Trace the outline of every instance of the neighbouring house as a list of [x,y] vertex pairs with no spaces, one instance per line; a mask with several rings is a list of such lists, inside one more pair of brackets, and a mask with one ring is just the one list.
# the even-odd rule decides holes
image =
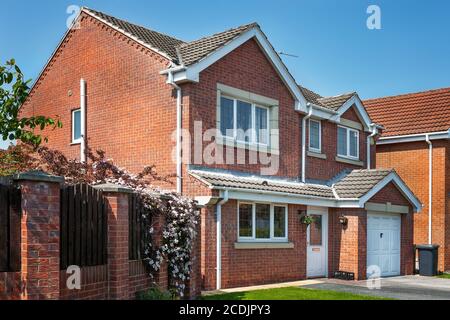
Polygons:
[[368,100],[364,102],[372,119],[383,124],[385,128],[382,138],[377,140],[377,166],[394,168],[413,191],[424,205],[423,211],[414,218],[414,244],[439,244],[439,270],[444,271],[450,270],[450,126],[450,87],[429,91]]
[[65,126],[61,130],[46,131],[51,146],[73,157],[83,157],[86,139],[91,149],[101,148],[120,165],[133,171],[140,171],[145,165],[154,164],[161,175],[176,174],[173,184],[161,183],[160,188],[173,189],[197,200],[201,206],[201,269],[204,289],[225,288],[318,277],[333,277],[336,271],[354,272],[356,279],[366,279],[367,273],[385,276],[411,274],[413,270],[413,215],[421,209],[421,204],[401,178],[392,169],[375,169],[375,143],[381,128],[372,121],[356,93],[330,97],[323,97],[298,85],[258,25],[253,23],[190,42],[180,40],[84,7],[73,27],[67,32],[37,80],[24,107],[24,114],[59,115]]

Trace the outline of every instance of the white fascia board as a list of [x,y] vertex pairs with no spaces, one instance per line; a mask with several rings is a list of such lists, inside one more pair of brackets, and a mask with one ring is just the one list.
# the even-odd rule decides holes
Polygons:
[[366,202],[367,202],[382,189],[389,183],[392,182],[398,187],[400,191],[407,199],[413,206],[415,212],[420,212],[422,208],[422,204],[408,187],[400,178],[395,172],[392,172],[382,180],[365,195],[359,199],[360,207],[364,207]]
[[355,94],[340,107],[337,111],[338,114],[331,119],[331,121],[333,121],[339,124],[341,116],[350,108],[354,105],[355,106],[360,117],[363,122],[364,129],[368,132],[372,132],[370,130],[372,124],[373,124],[370,118],[370,117],[358,96]]
[[313,105],[312,115],[313,119],[314,117],[323,120],[328,120],[334,122],[339,122],[340,118],[341,117],[331,110],[328,111],[323,108],[317,107]]
[[434,132],[418,134],[404,135],[385,137],[378,138],[377,145],[382,145],[399,143],[412,142],[422,141],[426,141],[426,136],[428,135],[430,140],[450,139],[450,128],[448,131],[438,132]]
[[287,69],[286,67],[265,36],[259,28],[254,27],[233,40],[219,49],[210,54],[198,62],[190,66],[186,67],[186,70],[177,72],[174,73],[174,82],[184,82],[189,81],[198,82],[200,72],[204,70],[214,63],[222,58],[249,40],[255,38],[265,54],[277,71],[296,101],[295,109],[306,113],[306,100],[297,85],[294,79]]
[[257,190],[253,190],[234,188],[223,188],[220,190],[228,190],[228,198],[237,200],[246,201],[262,202],[275,203],[290,204],[305,205],[325,207],[344,208],[361,208],[358,199],[344,199],[342,200],[326,199],[315,197],[311,197],[294,194]]

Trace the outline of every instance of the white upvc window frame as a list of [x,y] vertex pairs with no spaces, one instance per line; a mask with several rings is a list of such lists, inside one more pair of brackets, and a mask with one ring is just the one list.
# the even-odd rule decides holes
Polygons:
[[[81,109],[74,109],[72,110],[71,111],[71,120],[72,124],[71,127],[71,143],[74,144],[78,144],[82,142],[82,138],[81,133],[80,131],[80,138],[76,139],[75,138],[75,113],[80,113],[80,121],[82,121],[81,116]],[[81,130],[81,127],[80,128]]]
[[[321,153],[322,139],[322,134],[321,121],[319,120],[313,119],[309,119],[308,124],[308,130],[309,134],[308,143],[309,151],[316,153]],[[319,147],[318,149],[311,146],[311,122],[315,122],[319,124]]]
[[[347,148],[346,153],[345,155],[341,154],[339,154],[339,147],[338,142],[339,144],[339,137],[337,140],[337,146],[336,144],[337,149],[337,153],[338,157],[351,159],[354,160],[359,160],[360,156],[360,134],[359,130],[358,130],[344,126],[338,125],[338,130],[341,128],[346,130],[346,143]],[[356,134],[357,140],[356,147],[357,155],[353,157],[350,153],[350,132],[355,132]],[[338,136],[338,131],[337,133]]]
[[[221,95],[220,98],[225,98],[233,101],[233,136],[223,135],[220,128],[217,129],[223,139],[231,140],[240,143],[251,145],[266,147],[270,146],[270,107],[260,104],[254,103],[248,100],[243,99],[234,97],[229,95]],[[251,105],[251,117],[250,134],[249,141],[239,140],[237,136],[237,107],[238,101],[240,101]],[[256,130],[255,126],[256,122],[256,108],[266,109],[267,115],[267,125],[266,139],[267,143],[256,142]]]
[[[239,201],[237,207],[237,236],[238,242],[265,242],[263,243],[272,242],[288,242],[288,220],[289,216],[288,207],[286,204],[278,204],[262,202],[255,202]],[[270,222],[269,226],[270,230],[270,238],[256,238],[256,204],[266,205],[270,205]],[[240,218],[239,211],[241,204],[250,205],[252,206],[252,237],[241,237],[240,235],[239,216]],[[274,237],[274,207],[280,207],[285,208],[285,237]]]

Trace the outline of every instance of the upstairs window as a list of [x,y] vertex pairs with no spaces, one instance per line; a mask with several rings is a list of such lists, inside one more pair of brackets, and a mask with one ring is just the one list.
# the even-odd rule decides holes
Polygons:
[[267,145],[269,144],[269,112],[268,108],[245,101],[227,97],[221,97],[220,104],[220,130],[223,137],[232,139],[238,142]]
[[309,150],[313,152],[321,153],[321,122],[319,121],[310,119],[309,122]]
[[359,159],[359,131],[352,129],[344,127],[338,126],[338,156],[350,158],[355,159]]
[[82,138],[81,135],[81,110],[79,109],[72,111],[72,143],[80,143]]

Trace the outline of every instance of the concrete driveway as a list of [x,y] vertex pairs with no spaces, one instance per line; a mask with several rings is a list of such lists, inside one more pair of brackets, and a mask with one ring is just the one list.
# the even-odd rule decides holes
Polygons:
[[380,285],[380,289],[368,289],[368,281],[347,281],[332,279],[320,279],[317,283],[301,287],[308,288],[330,290],[385,297],[406,300],[450,300],[450,279],[444,279],[431,277],[411,276],[401,276],[403,277],[382,278]]

